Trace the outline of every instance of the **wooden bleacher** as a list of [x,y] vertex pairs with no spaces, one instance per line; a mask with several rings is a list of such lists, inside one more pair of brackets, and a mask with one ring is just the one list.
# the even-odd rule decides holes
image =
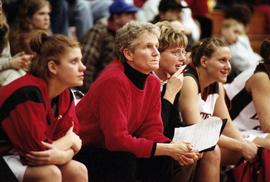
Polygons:
[[[250,39],[251,45],[253,49],[255,52],[259,52],[259,49],[262,42],[265,38],[269,38],[270,36],[266,31],[266,19],[265,15],[259,12],[254,12],[254,13],[251,18],[251,22],[250,22],[248,31],[247,33]],[[219,36],[221,31],[221,24],[224,18],[224,12],[221,10],[214,10],[209,14],[209,18],[211,18],[213,22],[213,29],[212,31],[214,36]]]

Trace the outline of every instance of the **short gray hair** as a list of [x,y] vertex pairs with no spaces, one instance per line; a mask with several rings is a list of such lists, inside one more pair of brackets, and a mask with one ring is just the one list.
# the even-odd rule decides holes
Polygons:
[[142,33],[147,32],[151,33],[157,36],[158,39],[160,35],[160,32],[159,27],[151,23],[134,21],[132,21],[126,24],[116,32],[115,45],[115,51],[114,49],[115,54],[121,62],[126,62],[126,59],[123,54],[123,50],[126,48],[131,49],[131,50],[135,48],[134,41],[139,38],[140,35],[142,35]]

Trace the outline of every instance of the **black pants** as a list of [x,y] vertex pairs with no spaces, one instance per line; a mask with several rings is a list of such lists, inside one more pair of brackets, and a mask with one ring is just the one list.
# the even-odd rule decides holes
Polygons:
[[172,175],[171,182],[190,182],[194,181],[195,174],[196,170],[197,162],[195,162],[192,164],[184,166],[180,166],[178,162],[176,161],[174,161],[173,170]]
[[136,158],[133,154],[126,152],[112,152],[105,149],[90,147],[92,146],[84,146],[79,153],[75,156],[75,160],[77,160],[83,163],[87,166],[89,175],[89,180],[92,182],[139,182],[137,181],[146,182],[169,182],[171,177],[172,170],[173,164],[173,160],[169,157],[155,157],[148,159]]

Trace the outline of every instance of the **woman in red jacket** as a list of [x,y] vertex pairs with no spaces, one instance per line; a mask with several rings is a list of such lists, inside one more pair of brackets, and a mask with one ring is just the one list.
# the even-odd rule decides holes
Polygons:
[[78,123],[74,108],[74,103],[72,95],[68,88],[82,85],[83,81],[83,72],[86,68],[81,62],[81,51],[78,43],[61,35],[49,36],[43,32],[38,32],[32,36],[30,45],[32,50],[36,53],[28,74],[14,81],[0,90],[0,119],[1,123],[0,130],[0,153],[10,168],[13,173],[19,181],[76,181],[87,181],[87,170],[85,166],[77,161],[73,161],[72,158],[80,149],[81,145],[81,141],[76,133],[78,130]]
[[158,27],[150,23],[129,22],[117,31],[115,42],[115,49],[118,59],[109,64],[93,84],[86,95],[79,103],[76,107],[77,113],[81,128],[80,131],[84,146],[77,156],[80,161],[84,162],[87,166],[91,175],[91,181],[134,182],[138,178],[143,181],[153,181],[166,182],[170,181],[171,173],[171,163],[173,159],[183,165],[191,163],[198,158],[198,154],[192,149],[191,144],[184,142],[179,142],[171,143],[169,138],[164,136],[161,115],[160,80],[150,73],[159,67],[159,62],[160,54],[158,50],[160,31]]

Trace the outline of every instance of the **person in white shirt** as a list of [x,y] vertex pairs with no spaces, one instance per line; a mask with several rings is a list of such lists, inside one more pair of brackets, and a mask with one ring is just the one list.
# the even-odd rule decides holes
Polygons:
[[270,98],[270,41],[269,39],[262,42],[260,53],[263,58],[263,62],[262,62],[255,67],[249,69],[243,72],[236,77],[233,82],[225,85],[226,94],[228,101],[228,106],[231,118],[232,118],[233,122],[241,132],[244,138],[248,140],[252,141],[258,145],[270,149],[270,124],[269,120],[270,116],[270,108],[269,106]]

